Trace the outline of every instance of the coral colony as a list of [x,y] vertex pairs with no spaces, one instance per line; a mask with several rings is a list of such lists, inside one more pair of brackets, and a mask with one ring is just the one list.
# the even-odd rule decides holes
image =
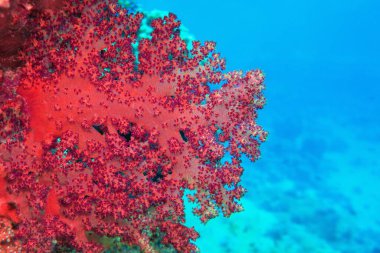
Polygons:
[[[138,39],[143,13],[129,13],[114,1],[76,0],[59,2],[59,8],[41,8],[24,4],[23,25],[34,30],[23,37],[25,41],[17,52],[17,64],[3,64],[0,76],[0,252],[102,252],[118,242],[142,252],[196,252],[197,248],[193,243],[199,235],[195,230],[184,225],[184,197],[197,204],[193,211],[204,223],[220,214],[228,216],[243,209],[238,202],[246,190],[239,184],[243,169],[240,164],[243,153],[253,161],[259,157],[258,145],[266,139],[266,132],[256,124],[257,110],[263,107],[263,74],[259,71],[225,73],[225,62],[214,50],[214,42],[193,42],[189,48],[179,34],[180,23],[174,14],[151,21],[153,31],[150,38]],[[12,2],[0,0],[4,8],[8,8]],[[227,154],[232,157],[230,162],[221,160]],[[213,85],[220,85],[219,89],[210,90]],[[190,190],[191,194],[184,196],[184,190]]]

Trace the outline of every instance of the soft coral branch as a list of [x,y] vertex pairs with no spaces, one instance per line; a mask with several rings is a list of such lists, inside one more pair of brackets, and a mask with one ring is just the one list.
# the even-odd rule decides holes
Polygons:
[[22,65],[23,61],[17,56],[22,49],[25,43],[29,42],[29,37],[37,27],[35,27],[32,21],[32,16],[41,11],[46,9],[53,10],[60,9],[63,0],[0,0],[0,68],[10,68],[14,69]]

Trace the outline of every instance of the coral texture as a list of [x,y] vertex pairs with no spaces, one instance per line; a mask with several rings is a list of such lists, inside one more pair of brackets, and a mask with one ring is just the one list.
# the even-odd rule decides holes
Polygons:
[[[173,14],[151,21],[151,38],[136,39],[143,17],[141,13],[129,14],[114,1],[74,0],[64,1],[59,11],[43,10],[31,17],[35,30],[19,56],[25,64],[16,72],[2,72],[0,124],[0,167],[0,215],[18,225],[12,238],[21,242],[26,252],[50,252],[58,247],[67,247],[86,252],[101,252],[105,246],[101,239],[119,237],[128,245],[137,246],[144,252],[158,252],[157,245],[152,242],[160,238],[160,243],[180,252],[193,252],[197,249],[191,241],[199,237],[195,229],[184,226],[184,190],[189,189],[196,192],[188,198],[199,205],[193,210],[204,223],[221,213],[227,216],[242,209],[238,202],[246,190],[239,184],[243,169],[240,164],[242,153],[255,161],[259,155],[258,145],[266,139],[266,133],[256,124],[257,110],[263,107],[263,74],[258,70],[245,73],[237,72],[224,73],[225,62],[215,51],[215,42],[193,42],[191,51],[179,35],[180,23]],[[232,162],[221,162],[226,153],[232,155]],[[221,85],[221,89],[211,90],[211,85]]]
[[28,38],[33,32],[35,28],[34,23],[30,21],[32,16],[37,14],[42,10],[48,9],[53,10],[60,8],[62,1],[60,0],[0,0],[0,69],[7,68],[14,68],[19,66],[22,64],[22,60],[17,57],[19,52],[23,47],[24,43],[28,42]]

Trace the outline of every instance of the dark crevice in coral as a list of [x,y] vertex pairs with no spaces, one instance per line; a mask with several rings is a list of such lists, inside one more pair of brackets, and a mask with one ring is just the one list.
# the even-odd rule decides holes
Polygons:
[[180,130],[179,132],[183,141],[186,142],[188,142],[188,139],[185,134],[183,130]]
[[15,210],[17,208],[16,203],[12,202],[8,202],[7,205],[8,203],[8,210]]
[[104,126],[100,125],[93,125],[93,127],[96,131],[102,135],[104,135],[105,131],[105,130]]
[[119,135],[119,136],[123,137],[128,143],[131,139],[132,133],[129,131],[126,133],[125,134],[119,131],[117,131]]

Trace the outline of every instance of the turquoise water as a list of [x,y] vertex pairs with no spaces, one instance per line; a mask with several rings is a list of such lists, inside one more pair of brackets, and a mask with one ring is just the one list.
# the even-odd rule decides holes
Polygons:
[[198,40],[213,40],[217,42],[218,49],[227,60],[227,68],[247,70],[251,68],[261,68],[266,75],[266,88],[267,106],[260,113],[260,122],[270,133],[268,140],[262,147],[262,158],[255,163],[243,162],[246,169],[242,182],[249,190],[244,200],[245,212],[234,214],[230,219],[220,218],[214,219],[205,226],[189,213],[187,224],[195,225],[202,237],[196,242],[202,252],[211,253],[315,253],[380,253],[380,192],[378,188],[380,177],[380,112],[380,102],[378,97],[380,93],[380,20],[379,15],[380,1],[360,0],[312,0],[308,1],[240,0],[231,1],[201,0],[152,1],[140,0],[139,5],[146,10],[159,9],[173,11]]

